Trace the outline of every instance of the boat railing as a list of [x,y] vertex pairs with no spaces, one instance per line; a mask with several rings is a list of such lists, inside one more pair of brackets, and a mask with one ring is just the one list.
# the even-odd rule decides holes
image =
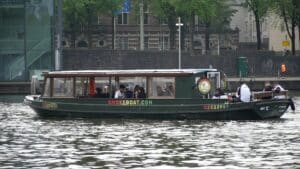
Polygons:
[[253,99],[254,100],[270,99],[275,98],[279,96],[282,96],[282,98],[287,98],[288,94],[288,90],[284,90],[279,92],[271,91],[266,91],[254,92],[252,93]]

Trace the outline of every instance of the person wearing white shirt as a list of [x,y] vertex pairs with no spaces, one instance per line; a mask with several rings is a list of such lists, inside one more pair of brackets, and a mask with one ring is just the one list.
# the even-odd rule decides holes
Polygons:
[[250,102],[251,98],[251,93],[250,89],[246,83],[243,83],[240,87],[240,96],[239,96],[241,101],[244,102]]
[[124,92],[125,90],[125,86],[121,84],[119,87],[119,90],[116,91],[114,97],[116,99],[121,99],[125,98]]

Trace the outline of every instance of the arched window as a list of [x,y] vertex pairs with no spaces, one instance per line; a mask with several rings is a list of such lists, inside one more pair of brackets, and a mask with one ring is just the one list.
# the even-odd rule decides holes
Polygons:
[[77,47],[88,47],[88,45],[86,41],[82,40],[77,43]]

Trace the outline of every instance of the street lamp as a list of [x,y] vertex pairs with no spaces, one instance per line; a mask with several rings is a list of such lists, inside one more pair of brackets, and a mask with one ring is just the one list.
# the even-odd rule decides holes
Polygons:
[[176,23],[176,26],[178,26],[178,33],[179,31],[178,40],[179,38],[178,42],[179,46],[178,47],[178,69],[181,69],[181,26],[183,26],[183,23],[181,23],[181,19],[182,18],[178,17],[178,23]]

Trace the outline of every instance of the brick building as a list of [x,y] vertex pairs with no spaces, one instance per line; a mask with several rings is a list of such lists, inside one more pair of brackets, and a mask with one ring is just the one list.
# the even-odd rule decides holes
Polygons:
[[[112,18],[108,16],[99,16],[94,20],[93,24],[89,30],[83,27],[77,27],[75,44],[73,44],[70,30],[64,30],[64,39],[63,43],[65,48],[71,48],[75,45],[75,48],[97,48],[112,49],[112,42],[113,26]],[[119,14],[115,18],[115,34],[116,32],[115,41],[115,49],[124,50],[140,50],[140,33],[139,14],[135,12],[137,10],[130,10]],[[144,50],[171,50],[171,43],[170,30],[167,24],[161,21],[161,19],[154,16],[152,12],[148,9],[144,9]],[[223,32],[212,32],[210,35],[210,48],[212,53],[218,53],[219,49],[236,49],[239,42],[239,29],[234,29]],[[204,26],[200,24],[198,17],[195,17],[194,49],[198,51],[203,54],[205,48],[204,31]],[[185,24],[182,28],[182,50],[190,50],[190,40],[189,25]],[[176,34],[174,45],[174,49],[178,49],[178,31]],[[89,32],[91,38],[88,38]]]

